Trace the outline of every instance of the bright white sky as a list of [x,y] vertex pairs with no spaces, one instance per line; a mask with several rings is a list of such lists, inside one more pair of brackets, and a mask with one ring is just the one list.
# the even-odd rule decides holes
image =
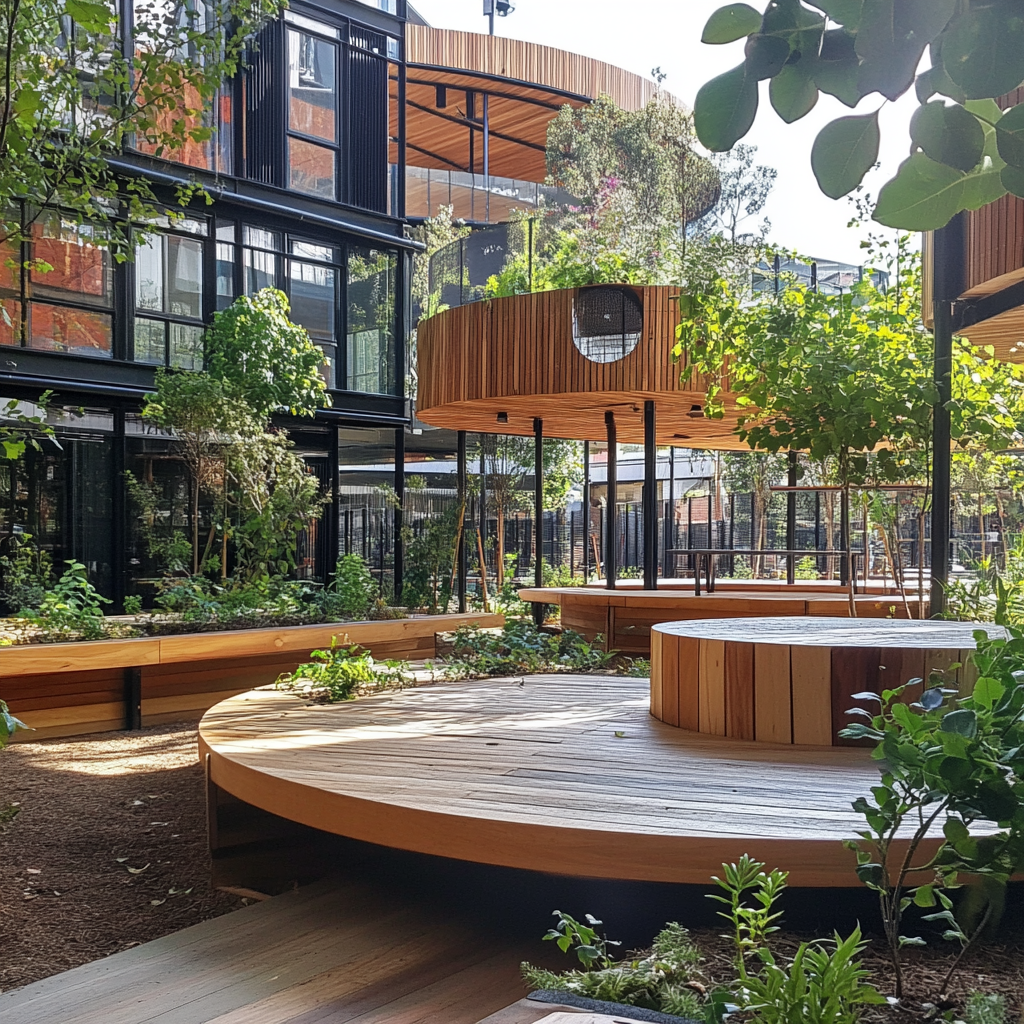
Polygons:
[[[668,76],[664,86],[691,106],[698,88],[710,78],[738,64],[742,58],[742,41],[726,46],[706,46],[699,40],[708,15],[728,0],[515,0],[518,9],[506,19],[497,19],[496,33],[584,54],[646,76],[658,65]],[[848,200],[832,201],[820,193],[810,168],[810,150],[816,133],[830,120],[850,111],[835,99],[823,95],[810,115],[792,125],[785,125],[771,109],[767,96],[767,83],[762,83],[762,100],[755,126],[744,141],[758,146],[757,162],[775,167],[780,174],[765,212],[772,223],[771,242],[811,256],[861,264],[860,234],[846,228],[853,210]],[[865,184],[874,194],[909,152],[908,124],[916,103],[912,89],[898,104],[888,104],[882,113],[881,170],[870,175]],[[482,15],[482,0],[412,0],[414,7],[435,27],[487,32],[487,21]],[[862,102],[859,112],[873,110],[880,102],[876,95]],[[763,7],[762,0],[752,0],[752,6]]]

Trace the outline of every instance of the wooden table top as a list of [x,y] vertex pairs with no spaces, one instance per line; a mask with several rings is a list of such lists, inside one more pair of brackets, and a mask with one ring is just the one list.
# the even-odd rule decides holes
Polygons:
[[466,860],[590,877],[703,883],[726,861],[746,852],[792,871],[793,885],[857,885],[852,857],[840,844],[860,823],[850,803],[876,781],[878,770],[866,750],[799,748],[710,737],[674,728],[650,717],[648,680],[605,676],[532,676],[442,684],[371,697],[340,706],[307,705],[296,697],[271,690],[254,691],[218,704],[200,723],[200,750],[211,754],[212,781],[246,802],[314,827],[385,845]]
[[992,638],[1006,637],[1006,630],[996,625],[935,620],[857,619],[835,617],[781,618],[759,618],[709,619],[662,623],[651,627],[656,631],[676,636],[708,640],[778,645],[874,648],[952,649],[969,650],[975,648],[974,631],[983,630]]

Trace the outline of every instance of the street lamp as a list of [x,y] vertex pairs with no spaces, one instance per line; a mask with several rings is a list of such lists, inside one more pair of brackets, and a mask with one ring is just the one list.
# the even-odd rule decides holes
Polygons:
[[489,20],[489,34],[494,36],[495,16],[506,17],[515,10],[514,4],[507,0],[483,0],[483,13]]

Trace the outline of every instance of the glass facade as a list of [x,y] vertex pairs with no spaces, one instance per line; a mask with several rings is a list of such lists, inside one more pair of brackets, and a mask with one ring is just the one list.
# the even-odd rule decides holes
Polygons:
[[185,369],[202,369],[203,363],[204,288],[207,222],[188,218],[176,222],[162,232],[146,236],[137,246],[134,268],[135,284],[134,361]]
[[349,390],[377,394],[396,394],[398,383],[395,376],[396,294],[396,256],[393,252],[354,246],[349,249],[347,272],[347,385]]

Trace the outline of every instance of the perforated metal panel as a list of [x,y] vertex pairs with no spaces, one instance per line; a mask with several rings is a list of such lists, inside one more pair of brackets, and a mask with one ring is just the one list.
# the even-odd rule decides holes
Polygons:
[[599,363],[612,363],[632,353],[638,343],[643,329],[643,307],[639,298],[631,289],[617,286],[596,286],[580,289],[574,302],[573,313],[573,340],[576,347],[587,359]]

